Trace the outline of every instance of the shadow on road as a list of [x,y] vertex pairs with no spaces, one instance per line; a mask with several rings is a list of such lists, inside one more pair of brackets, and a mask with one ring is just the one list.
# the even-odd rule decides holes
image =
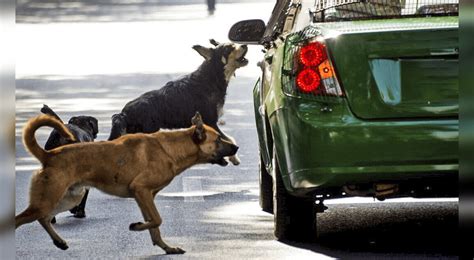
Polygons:
[[419,204],[419,206],[409,207],[397,203],[391,204],[360,205],[355,210],[351,205],[339,206],[325,213],[318,215],[318,241],[313,243],[283,242],[286,244],[339,258],[346,258],[369,253],[389,255],[420,254],[439,256],[458,256],[458,224],[457,203],[441,203],[430,205]]

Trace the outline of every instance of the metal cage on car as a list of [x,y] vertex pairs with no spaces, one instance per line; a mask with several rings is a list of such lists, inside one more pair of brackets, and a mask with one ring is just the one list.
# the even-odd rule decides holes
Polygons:
[[313,22],[326,22],[345,21],[358,20],[381,19],[394,18],[415,17],[438,16],[457,16],[459,13],[459,0],[317,0],[315,6],[310,12]]

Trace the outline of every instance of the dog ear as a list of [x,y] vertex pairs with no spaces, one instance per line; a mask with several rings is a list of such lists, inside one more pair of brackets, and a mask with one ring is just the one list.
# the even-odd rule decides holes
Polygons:
[[93,135],[95,139],[97,137],[98,129],[98,120],[96,118],[92,117],[90,117],[88,121],[89,125],[93,131]]
[[220,43],[213,39],[208,40],[210,41],[210,43],[216,47],[220,44]]
[[200,45],[194,45],[192,48],[195,50],[203,57],[207,60],[210,60],[212,58],[213,50],[212,48],[207,48]]
[[206,135],[203,120],[202,122],[202,118],[199,112],[196,112],[195,116],[192,119],[192,123],[195,127],[195,130],[192,137],[194,142],[197,144],[203,143],[206,138]]

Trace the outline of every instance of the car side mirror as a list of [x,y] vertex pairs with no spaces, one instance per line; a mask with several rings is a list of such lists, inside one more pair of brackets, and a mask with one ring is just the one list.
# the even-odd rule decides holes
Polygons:
[[246,20],[240,21],[236,23],[231,27],[229,31],[228,38],[233,42],[241,44],[259,44],[264,34],[266,28],[265,24],[262,20],[256,19],[251,20]]

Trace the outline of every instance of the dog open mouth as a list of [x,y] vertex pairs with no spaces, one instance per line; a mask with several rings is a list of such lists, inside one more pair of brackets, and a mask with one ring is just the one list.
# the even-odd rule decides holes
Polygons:
[[237,59],[237,63],[238,61],[241,66],[246,66],[248,63],[248,59],[245,58],[246,53],[247,55],[248,48],[244,48],[244,50],[240,58]]
[[227,166],[228,164],[228,162],[224,157],[232,156],[236,154],[239,147],[233,144],[226,146],[225,150],[223,150],[215,154],[214,154],[213,158],[208,162],[212,164],[217,164],[221,166]]
[[221,166],[227,166],[228,164],[228,163],[223,157],[221,158],[212,160],[210,163],[213,164],[217,164]]

